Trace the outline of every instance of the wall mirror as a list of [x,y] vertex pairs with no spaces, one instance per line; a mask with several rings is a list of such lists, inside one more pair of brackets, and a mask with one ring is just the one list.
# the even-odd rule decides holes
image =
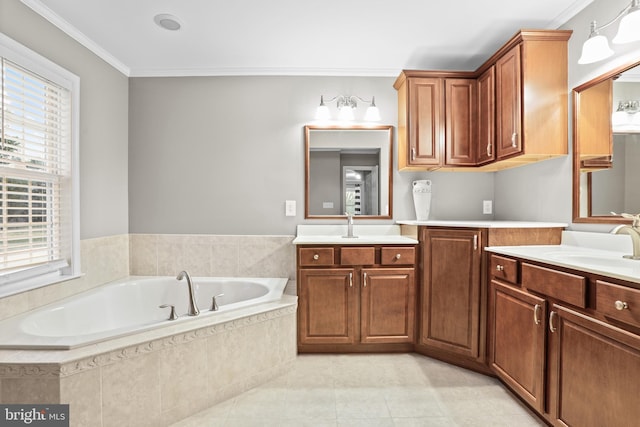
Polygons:
[[392,215],[392,164],[393,126],[388,125],[343,127],[337,126],[321,126],[307,125],[305,131],[305,218],[341,218],[348,212],[356,217],[371,219],[390,219]]
[[640,213],[640,207],[640,152],[640,110],[636,101],[640,101],[640,62],[636,62],[615,69],[573,89],[573,221],[585,223],[625,223],[630,221],[612,213]]

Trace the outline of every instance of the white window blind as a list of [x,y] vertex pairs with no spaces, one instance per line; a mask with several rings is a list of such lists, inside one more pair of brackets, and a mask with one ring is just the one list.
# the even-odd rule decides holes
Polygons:
[[42,269],[43,264],[64,265],[61,261],[69,258],[71,250],[67,223],[70,209],[70,196],[65,194],[71,174],[71,95],[70,91],[2,57],[2,81],[0,123],[0,274],[6,277],[0,283],[10,281],[9,276],[24,277],[24,270],[18,274],[14,272],[34,267]]

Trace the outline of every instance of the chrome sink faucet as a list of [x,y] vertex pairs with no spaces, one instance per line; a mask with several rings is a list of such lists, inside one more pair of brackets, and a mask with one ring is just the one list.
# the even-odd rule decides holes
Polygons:
[[196,316],[200,313],[196,303],[195,295],[192,281],[189,275],[186,271],[181,271],[176,278],[179,281],[185,278],[187,282],[189,295],[189,303],[188,316]]
[[624,255],[624,259],[625,258],[636,260],[640,260],[640,214],[633,215],[624,213],[620,215],[625,218],[632,219],[632,225],[623,225],[615,227],[610,233],[617,234],[626,234],[630,236],[632,240],[633,250],[633,255]]
[[345,214],[347,218],[347,235],[342,237],[349,238],[354,238],[358,237],[353,234],[353,222],[354,218],[352,213],[345,212]]

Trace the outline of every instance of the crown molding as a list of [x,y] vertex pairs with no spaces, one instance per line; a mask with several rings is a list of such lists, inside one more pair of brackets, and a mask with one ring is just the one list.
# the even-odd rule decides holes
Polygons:
[[130,68],[124,64],[106,50],[85,35],[75,27],[55,13],[40,0],[21,0],[21,2],[79,43],[85,47],[126,76],[130,76]]

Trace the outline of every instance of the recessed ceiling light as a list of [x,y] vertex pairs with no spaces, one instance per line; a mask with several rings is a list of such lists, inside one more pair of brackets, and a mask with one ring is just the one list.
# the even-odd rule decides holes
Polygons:
[[154,17],[154,22],[159,26],[167,30],[173,31],[177,31],[181,28],[181,24],[178,19],[178,18],[172,15],[168,14],[159,14]]

